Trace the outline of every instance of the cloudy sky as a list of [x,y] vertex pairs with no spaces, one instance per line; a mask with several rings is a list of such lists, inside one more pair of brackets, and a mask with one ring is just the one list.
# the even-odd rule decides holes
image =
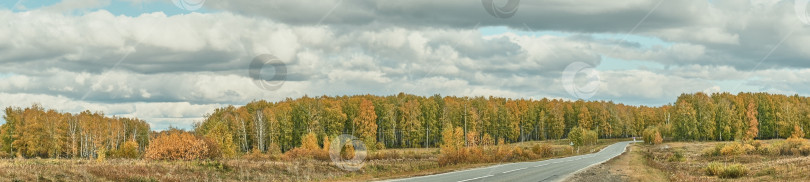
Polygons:
[[[681,92],[762,92],[810,95],[810,19],[807,12],[807,0],[630,0],[616,1],[594,0],[511,0],[407,0],[403,1],[333,0],[258,1],[254,0],[1,0],[0,8],[0,107],[17,106],[24,107],[36,103],[65,112],[102,111],[106,114],[146,119],[157,130],[171,125],[186,128],[217,107],[241,104],[260,99],[275,101],[289,97],[364,94],[389,95],[402,92],[420,95],[495,96],[514,98],[550,98],[606,100],[636,105],[661,105],[673,102]],[[265,63],[258,77],[250,77],[251,64],[259,55],[274,55],[282,64]],[[281,75],[282,80],[270,78]]]

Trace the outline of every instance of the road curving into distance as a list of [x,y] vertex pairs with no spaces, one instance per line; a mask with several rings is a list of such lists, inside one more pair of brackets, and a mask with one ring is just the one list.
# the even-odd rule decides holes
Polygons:
[[502,164],[487,167],[477,168],[460,171],[425,176],[388,180],[399,182],[421,181],[442,182],[495,182],[502,181],[517,182],[558,181],[565,179],[569,175],[594,165],[602,163],[623,153],[628,145],[634,141],[616,142],[604,148],[599,152],[590,154],[532,162],[525,162]]

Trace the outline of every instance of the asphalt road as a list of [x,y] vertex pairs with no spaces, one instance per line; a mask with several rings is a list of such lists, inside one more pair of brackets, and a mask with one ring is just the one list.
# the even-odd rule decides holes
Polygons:
[[401,181],[405,182],[410,181],[451,182],[449,181],[467,182],[484,181],[488,182],[503,181],[515,182],[542,181],[559,181],[565,179],[567,176],[596,164],[602,163],[623,153],[628,145],[631,141],[619,142],[606,147],[597,153],[533,162],[526,162],[502,164],[493,166],[433,175],[391,180],[392,181]]

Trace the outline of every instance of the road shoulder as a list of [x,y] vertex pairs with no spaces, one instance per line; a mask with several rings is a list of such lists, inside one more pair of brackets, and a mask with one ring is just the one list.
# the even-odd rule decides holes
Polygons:
[[668,181],[666,175],[658,169],[647,167],[643,153],[641,151],[643,147],[641,143],[635,143],[629,145],[626,152],[604,163],[596,165],[571,175],[563,181],[569,182],[582,181],[605,182],[642,181]]

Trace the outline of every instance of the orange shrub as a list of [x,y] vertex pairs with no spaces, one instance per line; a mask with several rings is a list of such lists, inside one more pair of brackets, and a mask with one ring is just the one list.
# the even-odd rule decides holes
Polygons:
[[507,161],[513,158],[512,157],[512,156],[514,148],[510,147],[506,144],[505,143],[503,139],[498,139],[498,144],[496,148],[495,154],[493,157],[494,162],[500,162]]
[[284,153],[283,158],[286,160],[292,160],[302,158],[311,158],[310,152],[307,150],[302,148],[296,147]]
[[731,143],[733,144],[726,145],[720,150],[720,154],[724,156],[738,155],[744,153],[744,151],[739,143]]
[[[284,158],[288,160],[296,159],[301,158],[313,158],[319,160],[326,161],[331,160],[328,151],[329,144],[328,137],[324,138],[324,148],[319,148],[316,135],[314,133],[310,133],[305,135],[302,139],[302,146],[294,148],[291,150],[284,153]],[[353,148],[349,151],[353,154],[354,153]],[[354,156],[352,156],[348,159],[350,159]],[[350,145],[352,143],[347,143]]]
[[655,133],[655,137],[654,138],[653,143],[657,145],[663,143],[663,139],[660,133],[661,132],[656,131]]
[[467,147],[466,150],[466,155],[468,159],[469,162],[484,162],[489,161],[484,153],[483,148],[479,146],[480,147]]
[[528,159],[527,153],[530,153],[528,152],[524,152],[524,150],[520,147],[515,147],[512,151],[512,153],[513,159],[524,160]]
[[257,149],[252,150],[252,152],[248,153],[241,157],[244,159],[251,160],[264,160],[273,159],[273,156],[269,154],[265,154],[263,153],[259,150]]
[[785,155],[806,155],[804,156],[810,155],[810,142],[803,138],[791,137],[793,138],[789,138],[784,142],[775,144],[774,147],[778,150],[778,154]]
[[151,160],[183,160],[210,159],[219,157],[218,151],[214,149],[219,147],[212,141],[206,141],[204,138],[195,136],[193,134],[180,130],[172,129],[172,130],[161,132],[155,138],[151,140],[149,145],[145,153],[144,158]]
[[743,152],[747,154],[755,154],[757,152],[756,147],[750,144],[743,144],[741,147],[742,152]]
[[539,155],[537,156],[541,158],[554,156],[553,155],[552,146],[548,144],[538,145],[540,144],[535,144],[532,149],[534,153],[534,154]]

